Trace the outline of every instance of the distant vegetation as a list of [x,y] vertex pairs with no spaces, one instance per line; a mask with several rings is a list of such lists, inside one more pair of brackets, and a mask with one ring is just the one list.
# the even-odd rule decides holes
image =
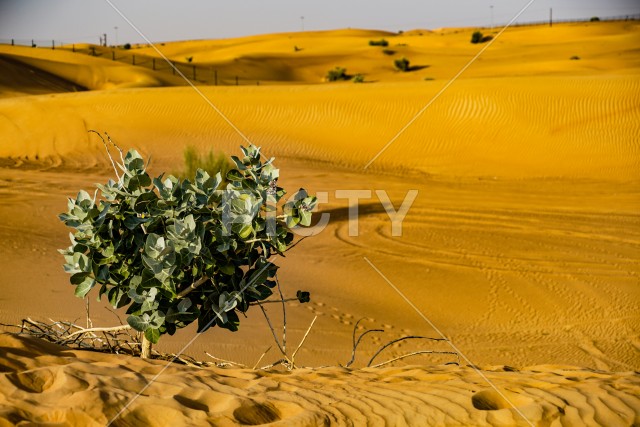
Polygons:
[[193,60],[193,56],[188,56],[190,57],[186,57],[185,60],[189,63],[191,63]]
[[207,172],[211,176],[215,176],[219,171],[222,177],[226,176],[227,172],[233,168],[233,166],[227,156],[222,152],[215,152],[214,150],[210,150],[205,154],[200,154],[196,148],[192,146],[188,146],[184,151],[183,155],[184,161],[184,171],[175,173],[179,177],[183,177],[183,178],[195,176],[197,170],[201,169]]
[[401,71],[406,72],[410,70],[410,61],[405,57],[403,57],[403,58],[395,60],[394,63],[395,68]]
[[332,82],[343,80],[349,80],[351,76],[348,76],[346,72],[346,68],[340,67],[335,67],[334,69],[329,71],[325,77],[327,81]]
[[383,49],[382,52],[383,54],[388,55],[390,56],[395,54],[396,52],[396,51],[389,49]]
[[592,22],[596,22],[600,21],[600,18],[596,16],[593,17],[589,20]]
[[384,39],[379,39],[381,40],[370,40],[369,43],[370,46],[379,46],[386,47],[389,45],[388,41]]
[[571,57],[570,56],[570,60],[580,60],[581,58],[579,56],[575,55]]
[[129,43],[127,43],[123,45],[123,48],[126,50],[130,50],[131,48],[131,44]]
[[483,33],[479,31],[477,31],[472,34],[471,41],[471,43],[475,44],[488,42],[489,41],[493,39],[493,36],[489,35],[483,35]]
[[364,75],[360,74],[356,74],[353,78],[353,82],[356,83],[363,83],[364,81]]

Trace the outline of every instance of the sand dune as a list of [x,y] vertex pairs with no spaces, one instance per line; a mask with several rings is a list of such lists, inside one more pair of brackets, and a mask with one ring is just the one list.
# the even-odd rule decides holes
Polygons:
[[[619,180],[636,180],[639,167],[640,108],[637,103],[640,81],[636,77],[529,77],[525,86],[520,79],[501,79],[463,80],[452,87],[374,162],[371,170],[417,172],[433,176],[532,178],[597,178]],[[87,133],[87,129],[106,130],[124,144],[141,148],[162,164],[179,157],[186,144],[219,146],[229,153],[244,142],[208,103],[190,88],[129,90],[10,99],[0,101],[0,157],[58,158],[86,156],[88,163],[104,157],[98,138]],[[362,169],[385,145],[442,87],[441,83],[425,82],[419,85],[396,83],[356,86],[206,88],[201,90],[254,144],[266,146],[275,155]]]
[[[165,362],[146,362],[126,356],[116,356],[69,350],[39,341],[2,334],[0,340],[3,355],[0,382],[0,420],[6,425],[28,422],[94,426],[103,425],[115,418],[113,426],[146,425],[189,426],[282,425],[294,426],[349,425],[360,424],[406,426],[429,425],[593,425],[622,426],[637,423],[640,416],[640,379],[633,373],[610,373],[563,366],[533,366],[520,371],[507,367],[486,368],[482,372],[498,389],[500,393],[491,387],[472,368],[410,366],[399,368],[354,370],[336,367],[299,370],[289,373],[214,368],[200,369],[176,366],[163,370]],[[145,389],[151,379],[161,372],[161,376]],[[119,416],[120,410],[133,400]]]

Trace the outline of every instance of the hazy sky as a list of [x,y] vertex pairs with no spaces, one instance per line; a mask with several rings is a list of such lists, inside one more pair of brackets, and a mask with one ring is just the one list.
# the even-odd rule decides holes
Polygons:
[[[529,0],[278,0],[171,0],[108,0],[117,7],[152,41],[159,41],[231,37],[264,33],[297,31],[312,30],[343,28],[367,28],[397,31],[418,28],[433,28],[457,26],[490,26],[492,11],[495,24],[508,22]],[[0,0],[0,39],[45,40],[53,39],[67,43],[85,41],[97,43],[100,34],[107,33],[109,44],[125,42],[137,43],[144,41],[114,10],[107,0]],[[554,18],[560,19],[623,15],[640,13],[640,0],[536,0],[518,21],[546,20],[552,7]]]

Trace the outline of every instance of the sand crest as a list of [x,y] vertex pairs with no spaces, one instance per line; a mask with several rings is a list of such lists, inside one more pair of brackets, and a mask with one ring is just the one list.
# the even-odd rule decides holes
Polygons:
[[[174,365],[163,371],[166,362],[141,360],[131,357],[70,350],[37,340],[3,333],[0,337],[0,397],[0,425],[22,425],[26,422],[62,425],[98,426],[107,424],[128,402],[133,401],[113,422],[113,426],[198,426],[285,425],[289,426],[360,425],[528,425],[508,400],[533,424],[554,426],[585,425],[623,426],[640,422],[640,377],[634,372],[615,373],[561,366],[535,366],[518,370],[508,367],[484,368],[481,373],[499,389],[502,396],[470,367],[444,366],[410,366],[395,368],[353,370],[335,367],[276,372],[213,368],[200,369]],[[134,397],[148,385],[139,397]]]

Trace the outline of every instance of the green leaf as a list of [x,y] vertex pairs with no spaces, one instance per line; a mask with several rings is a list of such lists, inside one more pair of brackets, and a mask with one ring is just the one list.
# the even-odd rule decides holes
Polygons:
[[160,333],[158,329],[151,328],[147,328],[149,329],[146,329],[144,334],[145,336],[151,343],[156,344],[158,343],[160,337]]
[[243,225],[237,233],[239,237],[243,238],[241,239],[246,239],[251,236],[253,232],[253,226],[249,224],[245,224],[247,225]]
[[78,284],[75,291],[75,295],[78,297],[84,298],[88,292],[92,289],[96,282],[95,280],[90,277],[86,277],[82,282]]
[[145,332],[150,326],[149,315],[145,313],[143,316],[138,316],[132,315],[127,317],[127,323],[134,329],[141,332]]
[[124,224],[129,230],[133,230],[134,229],[141,224],[148,222],[151,218],[145,218],[137,216],[131,215],[132,216],[127,216],[124,220]]

